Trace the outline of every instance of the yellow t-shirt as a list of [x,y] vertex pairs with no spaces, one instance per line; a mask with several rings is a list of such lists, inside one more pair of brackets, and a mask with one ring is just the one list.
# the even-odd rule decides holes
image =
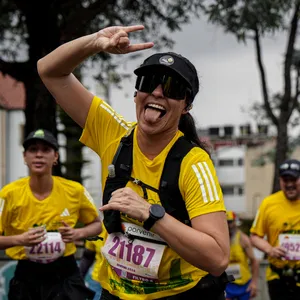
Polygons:
[[93,280],[98,281],[99,281],[98,275],[99,277],[99,271],[101,256],[101,249],[103,245],[103,241],[101,240],[97,240],[95,241],[86,241],[85,246],[85,248],[91,251],[95,252],[95,260],[92,273],[91,276]]
[[237,270],[238,275],[235,278],[234,284],[241,285],[245,285],[251,278],[251,274],[248,262],[248,258],[246,253],[242,246],[240,241],[241,237],[241,232],[237,231],[231,242],[230,249],[230,258],[229,269]]
[[[108,263],[102,253],[99,269],[99,281],[103,288],[122,299],[152,299],[170,296],[187,290],[195,286],[200,279],[208,273],[191,265],[170,248],[166,247],[163,254],[158,273],[158,282],[154,283],[120,278]],[[225,211],[224,201],[213,164],[207,153],[199,147],[192,149],[185,157],[182,162],[179,180],[179,188],[186,205],[190,219],[208,213],[220,211]],[[100,156],[102,164],[102,186],[104,190],[108,170],[108,166],[112,161],[121,139],[134,124],[127,122],[120,116],[106,103],[99,98],[94,97],[81,139],[83,143],[95,151]],[[158,189],[161,175],[168,152],[176,141],[183,133],[178,131],[172,140],[158,156],[151,160],[144,156],[138,146],[136,134],[138,125],[134,133],[133,148],[133,167],[132,176],[157,189]],[[160,199],[156,193],[148,189],[148,202],[160,204]],[[128,182],[126,186],[131,188],[143,198],[142,188],[132,182]],[[122,216],[122,221],[141,225],[138,221]],[[103,231],[104,243],[108,236],[103,225]]]
[[[22,178],[4,186],[0,192],[1,232],[4,235],[9,236],[22,234],[32,227],[41,225],[45,225],[48,232],[56,231],[62,225],[61,221],[65,221],[69,226],[74,227],[78,220],[85,224],[91,223],[99,215],[91,197],[85,188],[79,183],[59,177],[53,176],[53,188],[51,193],[45,200],[38,200],[33,194],[29,185],[29,177]],[[23,245],[6,249],[6,254],[13,259],[18,260],[27,259]],[[74,243],[67,243],[65,249],[64,256],[68,256],[74,254],[76,250]]]
[[[259,236],[262,237],[266,236],[270,245],[274,247],[279,245],[279,239],[278,241],[279,234],[285,233],[288,234],[300,234],[300,200],[292,201],[287,199],[282,191],[280,191],[265,198],[261,204],[259,210],[258,210],[250,232]],[[285,266],[296,267],[294,266],[300,267],[300,261],[291,261],[278,259],[269,257],[268,259],[270,263],[274,265],[278,268],[282,268]],[[268,281],[278,278],[278,274],[274,273],[268,266],[266,273],[266,277]]]

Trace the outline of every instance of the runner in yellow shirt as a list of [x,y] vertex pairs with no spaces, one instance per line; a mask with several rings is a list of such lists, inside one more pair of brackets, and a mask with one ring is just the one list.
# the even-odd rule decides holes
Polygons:
[[282,163],[279,168],[280,184],[281,190],[265,198],[261,204],[251,229],[252,234],[251,239],[255,247],[266,253],[270,264],[266,272],[266,278],[268,282],[269,295],[271,300],[296,300],[300,299],[300,225],[300,161],[292,159]]
[[[248,300],[257,296],[257,287],[259,275],[259,263],[254,254],[253,248],[251,244],[250,238],[239,229],[237,223],[237,218],[236,214],[232,211],[227,211],[227,221],[228,223],[231,243],[230,250],[230,262],[228,267],[226,271],[228,275],[231,274],[235,277],[235,281],[230,283],[226,287],[226,300]],[[250,271],[249,262],[251,266],[251,270]]]
[[[73,242],[91,236],[97,236],[101,230],[101,224],[93,200],[85,188],[81,184],[60,177],[52,176],[52,166],[57,163],[58,155],[58,146],[57,141],[51,133],[43,129],[39,129],[29,134],[24,143],[24,161],[28,167],[30,175],[10,183],[2,188],[0,192],[1,231],[0,242],[0,249],[6,249],[6,254],[11,258],[18,261],[14,276],[10,283],[8,300],[74,300],[73,294],[76,294],[79,300],[93,299],[94,293],[86,288],[76,263],[74,256],[76,248]],[[74,229],[78,220],[87,225],[82,228]]]
[[173,53],[157,53],[149,57],[135,72],[137,78],[134,99],[136,107],[137,125],[126,121],[106,103],[89,92],[71,73],[85,58],[102,51],[112,53],[128,53],[152,47],[153,43],[130,44],[128,33],[144,29],[142,25],[124,27],[118,26],[105,28],[94,34],[82,37],[61,46],[38,62],[39,73],[44,83],[62,108],[84,129],[81,141],[96,152],[101,157],[102,173],[104,225],[102,236],[104,240],[98,278],[103,289],[101,299],[132,299],[140,300],[164,298],[171,299],[202,299],[219,300],[224,299],[225,284],[227,277],[224,272],[228,264],[229,256],[229,237],[224,204],[221,190],[212,161],[203,144],[198,138],[193,118],[190,113],[194,99],[199,89],[199,82],[197,72],[193,64],[183,56]]

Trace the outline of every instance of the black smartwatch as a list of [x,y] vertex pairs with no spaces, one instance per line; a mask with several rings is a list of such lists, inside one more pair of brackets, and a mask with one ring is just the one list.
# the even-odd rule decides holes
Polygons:
[[165,215],[165,211],[164,207],[158,204],[154,204],[150,206],[149,212],[150,214],[148,219],[144,221],[143,228],[149,231],[155,223],[157,221],[161,219]]

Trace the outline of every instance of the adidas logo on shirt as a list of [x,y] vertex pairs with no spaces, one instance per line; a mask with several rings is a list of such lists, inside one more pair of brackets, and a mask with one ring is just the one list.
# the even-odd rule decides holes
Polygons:
[[70,214],[67,208],[65,208],[61,215],[63,217],[70,216]]

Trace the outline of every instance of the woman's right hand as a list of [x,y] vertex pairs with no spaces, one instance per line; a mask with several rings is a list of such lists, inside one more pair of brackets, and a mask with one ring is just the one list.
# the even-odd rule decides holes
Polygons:
[[270,257],[279,259],[285,256],[287,252],[288,251],[284,248],[279,246],[275,247],[272,247],[267,253],[268,256]]
[[144,29],[144,25],[135,25],[131,26],[114,26],[105,28],[96,33],[96,46],[98,50],[114,54],[124,54],[128,53],[142,50],[152,48],[154,44],[151,42],[135,44],[131,44],[128,35],[131,32],[139,31]]
[[42,242],[46,239],[46,232],[44,228],[42,227],[38,227],[29,230],[18,236],[18,244],[21,246],[25,246],[30,247],[38,244]]

